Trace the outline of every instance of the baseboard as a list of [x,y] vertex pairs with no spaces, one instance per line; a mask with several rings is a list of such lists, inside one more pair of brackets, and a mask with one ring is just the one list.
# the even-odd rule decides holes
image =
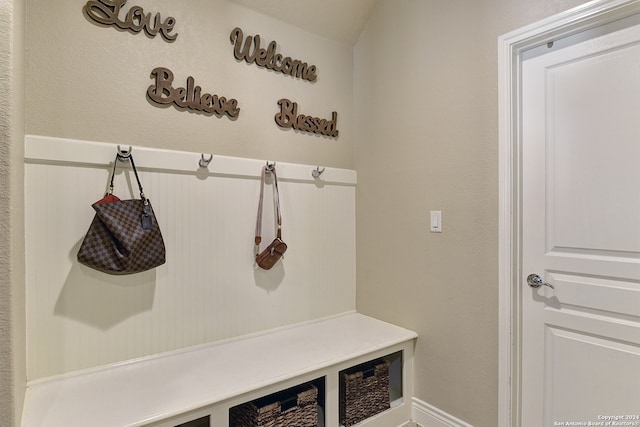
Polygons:
[[414,397],[412,400],[412,419],[422,427],[473,427],[473,426],[439,409],[425,402]]

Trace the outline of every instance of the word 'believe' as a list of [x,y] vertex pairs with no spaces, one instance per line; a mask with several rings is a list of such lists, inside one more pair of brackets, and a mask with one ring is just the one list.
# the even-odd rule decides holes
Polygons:
[[122,7],[126,4],[127,0],[91,0],[87,2],[83,8],[85,14],[96,22],[105,25],[114,25],[124,30],[128,30],[135,33],[139,33],[143,29],[149,36],[154,37],[159,33],[167,41],[171,42],[175,40],[178,34],[170,34],[174,27],[176,20],[172,17],[168,17],[163,22],[160,13],[155,14],[152,25],[151,20],[151,13],[145,14],[143,8],[138,6],[133,6],[126,14],[123,21],[118,17]]
[[286,99],[281,99],[277,102],[280,107],[280,112],[275,115],[275,121],[280,127],[287,128],[293,128],[297,130],[319,134],[332,137],[337,137],[339,133],[337,129],[337,113],[333,111],[331,120],[322,119],[297,113],[298,107],[297,103]]
[[[271,41],[268,45],[266,50],[260,47],[261,40],[259,35],[252,36],[248,35],[245,40],[241,28],[235,28],[230,35],[231,42],[234,46],[234,55],[237,60],[245,60],[248,64],[255,63],[259,66],[284,74],[310,81],[314,81],[317,79],[316,66],[312,65],[310,66],[305,62],[287,57],[283,57],[283,55],[276,52],[277,45],[275,41]],[[250,50],[253,45],[253,51]]]
[[187,79],[187,83],[186,87],[174,88],[172,85],[174,78],[173,74],[168,68],[158,67],[151,72],[151,76],[156,78],[155,84],[151,85],[147,90],[147,95],[153,101],[159,104],[174,104],[180,107],[189,109],[200,112],[214,113],[219,116],[226,114],[233,119],[239,115],[240,110],[237,106],[238,102],[234,99],[228,99],[207,93],[201,94],[202,90],[200,86],[195,86],[194,78],[190,76]]

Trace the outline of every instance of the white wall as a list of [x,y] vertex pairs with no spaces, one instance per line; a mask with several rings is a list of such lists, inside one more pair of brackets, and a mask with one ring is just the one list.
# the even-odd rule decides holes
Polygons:
[[25,304],[23,255],[24,251],[22,218],[23,212],[23,149],[22,143],[24,130],[24,21],[25,6],[23,2],[7,0],[0,2],[0,91],[3,99],[0,103],[0,182],[2,186],[0,193],[0,425],[8,427],[19,423],[24,397],[26,372],[25,353],[25,325],[24,308]]
[[[279,280],[259,278],[252,268],[251,256],[239,260],[232,249],[252,240],[258,185],[257,177],[198,179],[193,171],[182,173],[167,172],[147,161],[148,195],[153,193],[171,259],[153,275],[140,277],[141,283],[98,278],[75,264],[74,255],[92,215],[88,207],[102,191],[106,168],[51,164],[37,160],[27,165],[27,206],[32,209],[45,200],[51,216],[27,215],[29,379],[33,379],[223,339],[354,309],[353,233],[334,221],[336,216],[354,226],[354,186],[317,187],[310,182],[282,182],[285,239],[292,246]],[[324,166],[350,167],[352,163],[352,47],[314,35],[223,0],[181,2],[138,0],[134,3],[148,12],[175,17],[177,38],[174,43],[97,24],[83,15],[83,2],[29,0],[27,20],[27,134],[201,153]],[[202,91],[239,100],[240,114],[236,119],[198,114],[171,107],[159,108],[146,98],[147,88],[155,82],[149,74],[155,67],[166,67],[175,74],[174,86],[185,86],[187,77],[192,75]],[[261,35],[263,49],[274,39],[281,53],[317,66],[318,80],[312,83],[235,60],[229,33],[237,26],[247,35]],[[326,118],[337,111],[339,136],[331,138],[278,128],[274,120],[281,97],[298,102],[300,113]],[[313,239],[335,237],[342,232],[345,245],[332,253],[347,269],[332,266],[318,273],[312,260],[317,256],[300,251],[302,246],[312,248]],[[77,189],[64,185],[64,203],[45,195],[56,193],[54,181],[79,184]],[[65,203],[71,206],[66,221],[60,216]],[[323,198],[335,191],[349,194]],[[107,300],[103,307],[95,298]]]
[[[85,1],[49,2],[34,0],[19,2],[9,0],[0,2],[0,45],[0,84],[5,95],[0,118],[1,160],[0,175],[4,190],[0,196],[1,221],[0,246],[0,376],[0,425],[19,425],[26,380],[26,356],[24,250],[23,146],[26,119],[27,132],[118,143],[172,148],[345,167],[351,167],[351,47],[315,36],[222,1],[203,1],[186,4],[143,0],[136,2],[147,10],[172,15],[189,30],[182,31],[180,42],[169,45],[160,40],[96,26],[85,19],[80,10]],[[226,118],[218,119],[150,106],[144,96],[151,67],[170,66],[177,75],[194,75],[202,86],[214,92],[244,100],[242,118],[231,127]],[[319,82],[311,85],[236,62],[231,57],[228,34],[234,26],[240,26],[248,32],[261,34],[265,40],[278,40],[284,53],[317,64],[320,76]],[[275,96],[299,101],[307,114],[327,116],[334,110],[339,114],[340,138],[336,140],[279,130],[272,122],[275,111]],[[223,57],[228,66],[215,66]]]
[[[507,0],[462,1],[408,0],[401,1],[380,0],[354,50],[355,165],[359,176],[357,195],[357,308],[361,312],[419,332],[415,358],[415,398],[476,427],[497,426],[498,277],[497,272],[498,219],[497,36],[585,1]],[[443,233],[428,233],[430,210],[443,211]]]
[[[356,129],[347,118],[351,102],[351,47],[324,40],[218,0],[181,2],[136,0],[145,9],[172,15],[192,28],[206,28],[188,43],[168,45],[161,40],[94,26],[79,11],[84,2],[1,1],[2,24],[2,54],[21,51],[21,22],[27,22],[28,132],[56,136],[137,145],[159,146],[229,155],[358,168],[358,307],[362,311],[420,332],[416,357],[416,396],[478,427],[496,426],[497,414],[497,36],[585,1],[497,0],[439,2],[432,0],[383,1],[355,51],[357,83],[354,110],[360,112]],[[144,104],[150,68],[170,63],[178,75],[192,74],[205,87],[236,97],[250,93],[240,118],[251,116],[264,121],[230,130],[226,119],[207,118]],[[321,80],[314,86],[289,80],[257,68],[232,62],[224,75],[212,72],[214,57],[229,62],[228,31],[238,25],[269,40],[276,39],[285,51],[318,64]],[[3,398],[0,403],[1,424],[14,413],[11,396],[21,400],[24,371],[24,330],[19,333],[24,316],[20,272],[2,270],[1,301],[13,291],[11,306],[0,309],[0,341]],[[319,98],[306,92],[331,92],[333,99],[308,109],[319,114],[339,111],[341,136],[340,142],[270,129],[273,112],[247,112],[252,105],[260,106],[265,89],[274,86],[278,96],[304,96],[306,104]],[[12,190],[2,194],[2,224],[12,235],[1,233],[0,250],[4,257],[20,247],[22,199],[21,166],[22,139],[3,132],[0,158],[11,167],[0,172],[3,183],[11,179]],[[426,211],[443,209],[445,233],[439,237],[426,234]],[[2,83],[19,90],[22,73],[13,69],[12,58],[2,56]],[[0,115],[3,124],[20,130],[21,97],[10,102],[16,115]],[[233,75],[249,73],[256,86],[241,88]],[[382,258],[383,244],[399,249],[401,255]],[[325,86],[325,70],[341,71]],[[27,20],[12,18],[27,3]],[[11,373],[17,378],[15,390],[3,379]],[[21,260],[6,261],[20,271]],[[11,362],[3,357],[8,352],[18,356]],[[408,43],[419,48],[402,52]],[[326,54],[333,58],[329,63],[320,62]]]
[[[81,8],[87,1],[63,1],[27,0],[27,133],[84,140],[109,142],[126,145],[139,145],[233,156],[350,168],[352,164],[352,50],[350,46],[317,36],[224,0],[191,0],[184,2],[165,0],[138,0],[126,3],[125,10],[134,5],[142,7],[146,13],[160,13],[163,18],[171,16],[176,20],[174,31],[178,36],[174,43],[167,43],[158,36],[154,38],[98,25],[84,16]],[[149,75],[155,67],[167,67],[174,73],[176,86],[185,86],[187,77],[192,76],[204,92],[237,99],[241,110],[238,120],[179,111],[175,107],[159,108],[147,100],[146,90],[153,82]],[[238,26],[246,35],[261,35],[263,49],[271,41],[277,41],[279,53],[317,66],[318,80],[312,83],[237,61],[234,57],[229,33]],[[339,138],[330,138],[278,128],[273,119],[279,108],[276,103],[281,97],[299,102],[300,113],[328,119],[335,110],[338,114]]]
[[[25,165],[28,376],[30,380],[129,360],[340,314],[355,310],[355,172],[326,167],[321,180],[311,178],[312,167],[279,162],[277,166],[283,223],[282,237],[289,247],[284,259],[267,272],[254,266],[253,257],[255,223],[263,161],[216,156],[206,170],[198,169],[199,153],[134,148],[133,153],[146,196],[151,200],[167,249],[167,263],[144,273],[122,276],[103,274],[78,263],[76,255],[94,214],[91,204],[103,196],[116,146],[61,139],[27,137]],[[275,238],[271,179],[267,180],[263,213],[262,249]],[[138,198],[134,176],[122,165],[116,177],[114,194],[123,199]]]

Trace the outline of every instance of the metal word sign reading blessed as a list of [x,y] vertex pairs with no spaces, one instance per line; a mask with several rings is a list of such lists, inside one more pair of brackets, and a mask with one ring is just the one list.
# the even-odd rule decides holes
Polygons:
[[280,108],[280,112],[275,115],[275,120],[278,126],[285,128],[293,128],[300,131],[313,133],[333,137],[338,137],[339,132],[337,129],[337,113],[333,111],[331,120],[323,119],[302,114],[298,114],[298,104],[287,99],[283,98],[278,101]]

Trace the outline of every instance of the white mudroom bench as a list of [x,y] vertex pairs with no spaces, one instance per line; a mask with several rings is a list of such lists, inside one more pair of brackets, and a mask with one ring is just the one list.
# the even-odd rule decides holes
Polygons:
[[28,384],[22,423],[23,427],[81,427],[154,426],[171,427],[190,424],[193,420],[206,419],[212,427],[227,427],[229,423],[229,408],[302,383],[321,379],[324,386],[321,411],[325,427],[339,427],[339,372],[361,363],[391,355],[397,366],[394,382],[401,388],[389,409],[357,424],[369,427],[396,427],[410,420],[413,383],[412,361],[417,333],[355,312],[231,340],[201,346],[83,372],[42,380]]

